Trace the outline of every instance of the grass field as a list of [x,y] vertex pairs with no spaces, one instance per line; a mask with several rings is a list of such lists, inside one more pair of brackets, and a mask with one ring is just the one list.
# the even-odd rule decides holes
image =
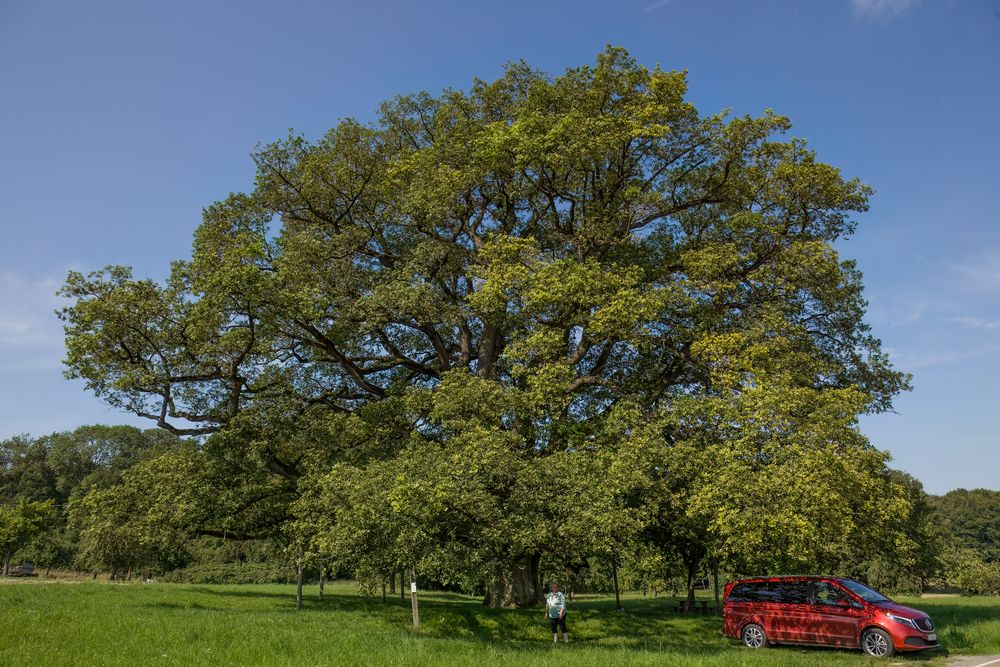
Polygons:
[[[409,601],[363,598],[350,583],[329,584],[325,601],[319,601],[313,586],[302,612],[295,612],[292,586],[215,586],[199,585],[15,582],[0,586],[0,665],[237,665],[561,665],[810,665],[870,665],[862,653],[781,646],[753,652],[721,637],[718,617],[677,615],[670,610],[671,599],[625,596],[626,613],[614,612],[612,599],[580,597],[569,606],[570,644],[553,646],[541,610],[492,610],[483,608],[477,599],[446,593],[424,593],[421,597],[421,629],[411,629]],[[906,601],[933,615],[945,650],[878,664],[942,664],[948,655],[1000,653],[1000,598],[941,597]]]

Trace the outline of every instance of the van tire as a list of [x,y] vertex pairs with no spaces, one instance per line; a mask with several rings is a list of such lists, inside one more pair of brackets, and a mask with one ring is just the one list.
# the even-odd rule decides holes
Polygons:
[[759,625],[752,623],[744,626],[741,632],[741,640],[744,646],[754,649],[766,648],[769,642],[763,628]]
[[893,656],[895,651],[893,641],[890,635],[881,629],[875,628],[869,628],[862,633],[861,640],[861,648],[867,654],[874,657],[882,657],[887,658]]

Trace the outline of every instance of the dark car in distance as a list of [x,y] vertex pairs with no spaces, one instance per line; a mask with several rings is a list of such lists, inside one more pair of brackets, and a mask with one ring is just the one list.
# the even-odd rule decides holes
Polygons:
[[782,576],[738,580],[726,584],[723,605],[723,632],[725,636],[741,640],[749,648],[763,648],[772,643],[810,644],[862,649],[868,655],[887,658],[897,652],[926,650],[939,647],[933,622],[925,612],[898,604],[867,586],[848,578],[820,576]]
[[38,575],[32,564],[27,563],[10,568],[8,572],[8,576],[17,577],[34,577]]

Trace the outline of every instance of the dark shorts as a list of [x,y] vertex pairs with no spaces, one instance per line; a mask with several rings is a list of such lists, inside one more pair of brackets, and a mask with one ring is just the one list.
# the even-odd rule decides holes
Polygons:
[[548,619],[550,623],[551,631],[555,635],[559,629],[564,633],[568,632],[567,631],[566,624],[566,616],[564,613],[562,617],[552,618]]

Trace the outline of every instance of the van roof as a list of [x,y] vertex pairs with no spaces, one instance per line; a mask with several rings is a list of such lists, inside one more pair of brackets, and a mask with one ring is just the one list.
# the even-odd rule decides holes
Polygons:
[[769,576],[750,577],[733,580],[734,583],[753,582],[763,582],[789,580],[843,580],[849,577],[845,577],[830,575],[771,575]]

